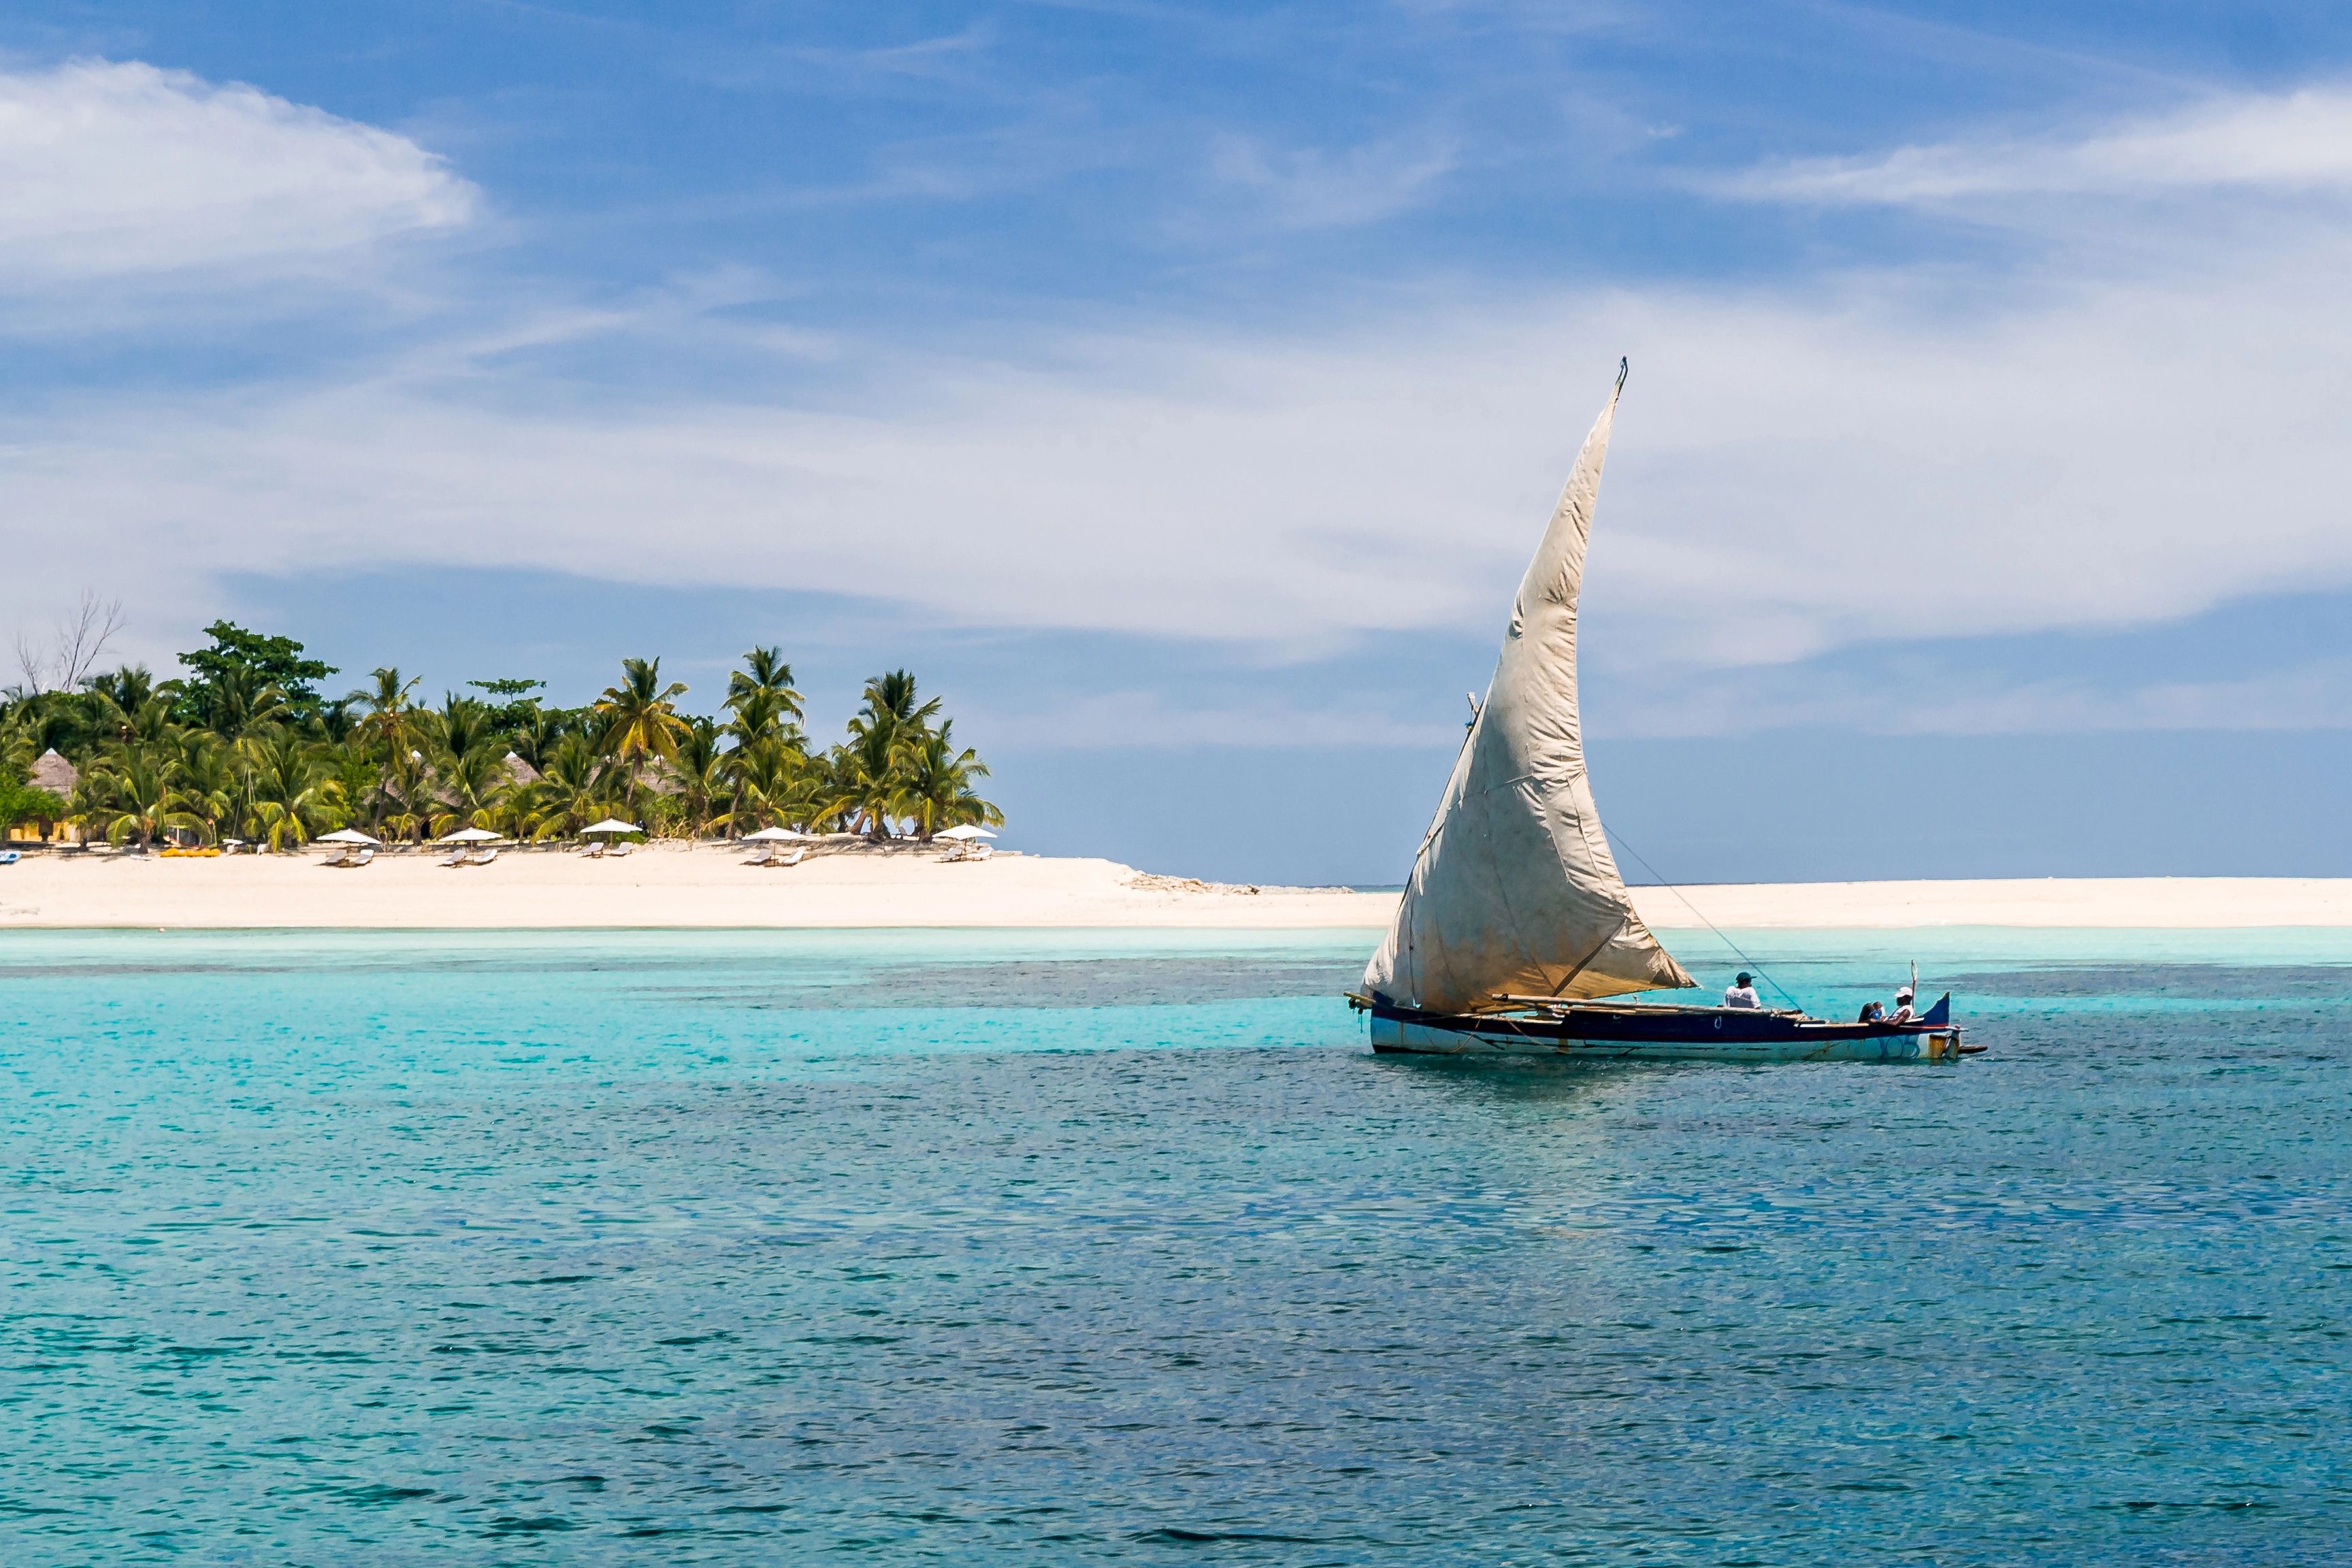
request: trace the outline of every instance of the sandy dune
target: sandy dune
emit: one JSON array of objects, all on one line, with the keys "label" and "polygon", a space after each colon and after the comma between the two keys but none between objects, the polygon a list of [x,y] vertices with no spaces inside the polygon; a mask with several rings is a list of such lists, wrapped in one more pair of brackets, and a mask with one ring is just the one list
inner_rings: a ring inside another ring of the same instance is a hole
[{"label": "sandy dune", "polygon": [[[1396,895],[1270,888],[1251,891],[1145,876],[1110,860],[1002,856],[984,863],[940,864],[932,853],[829,852],[782,871],[745,867],[740,851],[653,845],[618,860],[509,849],[491,867],[447,870],[425,855],[385,855],[363,870],[323,869],[312,855],[209,859],[37,855],[0,869],[0,927],[398,928],[733,927],[1186,927],[1254,929],[1379,928],[1388,923]],[[1863,928],[1977,925],[2079,928],[2352,926],[2352,879],[2148,879],[1735,885],[1634,890],[1641,911],[1655,929]]]}]

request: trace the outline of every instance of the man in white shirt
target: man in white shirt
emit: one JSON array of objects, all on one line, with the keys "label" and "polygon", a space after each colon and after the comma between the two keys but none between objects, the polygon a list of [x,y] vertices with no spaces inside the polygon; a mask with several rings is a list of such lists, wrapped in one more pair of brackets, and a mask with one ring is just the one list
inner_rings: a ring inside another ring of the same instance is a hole
[{"label": "man in white shirt", "polygon": [[1895,993],[1896,1009],[1883,1020],[1889,1024],[1906,1024],[1914,1021],[1916,1016],[1914,1008],[1914,991],[1906,984]]},{"label": "man in white shirt", "polygon": [[1760,1009],[1760,998],[1752,984],[1752,975],[1747,972],[1740,972],[1736,977],[1735,984],[1724,992],[1722,1005],[1731,1008]]}]

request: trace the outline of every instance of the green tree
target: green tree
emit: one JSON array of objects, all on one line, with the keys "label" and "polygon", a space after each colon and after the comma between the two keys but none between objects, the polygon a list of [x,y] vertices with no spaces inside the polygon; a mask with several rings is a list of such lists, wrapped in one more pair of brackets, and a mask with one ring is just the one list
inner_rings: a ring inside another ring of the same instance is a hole
[{"label": "green tree", "polygon": [[84,798],[81,815],[112,843],[157,843],[176,830],[202,831],[202,821],[186,810],[174,774],[175,758],[161,747],[131,749],[111,757],[88,775],[78,791]]},{"label": "green tree", "polygon": [[678,740],[689,728],[674,705],[674,699],[688,691],[686,683],[674,681],[664,687],[659,675],[659,659],[624,658],[622,681],[605,689],[593,710],[604,724],[604,746],[608,754],[625,766],[673,757]]},{"label": "green tree", "polygon": [[314,745],[289,730],[275,729],[247,736],[238,746],[248,769],[248,783],[258,835],[274,853],[308,843],[334,805],[327,787],[330,776]]},{"label": "green tree", "polygon": [[989,771],[973,749],[957,750],[951,737],[952,721],[946,721],[909,749],[905,759],[903,784],[898,798],[918,836],[928,842],[940,829],[960,826],[1002,826],[1004,819],[999,807],[980,797],[972,786],[977,780],[989,776]]},{"label": "green tree", "polygon": [[241,690],[249,695],[273,687],[294,716],[306,716],[319,704],[315,684],[336,674],[334,668],[303,656],[303,645],[288,637],[256,633],[222,619],[205,628],[211,646],[178,656],[190,676],[179,684],[184,706],[180,718],[183,723],[203,722],[214,705],[213,690],[234,675]]}]

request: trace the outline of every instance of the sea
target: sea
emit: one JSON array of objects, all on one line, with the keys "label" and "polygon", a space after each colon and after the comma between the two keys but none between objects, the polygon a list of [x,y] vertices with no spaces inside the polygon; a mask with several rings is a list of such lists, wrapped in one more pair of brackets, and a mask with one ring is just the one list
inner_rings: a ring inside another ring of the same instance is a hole
[{"label": "sea", "polygon": [[1343,999],[1372,942],[1368,932],[5,933],[0,952],[0,1563],[2306,1563],[2352,1561],[2352,932],[1938,931],[1679,933],[1670,941],[1710,987],[1752,959],[1769,994],[1845,1017],[1917,968],[1988,1052],[1953,1065],[1733,1067],[1468,1063],[1373,1056]]}]

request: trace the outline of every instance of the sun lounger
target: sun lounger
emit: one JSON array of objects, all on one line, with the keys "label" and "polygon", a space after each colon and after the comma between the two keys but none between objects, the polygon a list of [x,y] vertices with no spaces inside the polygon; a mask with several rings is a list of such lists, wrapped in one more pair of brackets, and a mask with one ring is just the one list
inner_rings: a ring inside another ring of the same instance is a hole
[{"label": "sun lounger", "polygon": [[604,857],[606,852],[606,847],[601,840],[588,846],[583,852],[585,858],[595,858]]},{"label": "sun lounger", "polygon": [[772,846],[762,846],[754,855],[742,862],[743,865],[762,867],[772,865],[776,858],[776,849]]},{"label": "sun lounger", "polygon": [[469,863],[470,857],[466,849],[460,848],[452,852],[438,861],[440,867],[448,868],[461,867]]},{"label": "sun lounger", "polygon": [[626,842],[621,842],[612,845],[608,852],[613,857],[625,857],[631,852],[635,846]]},{"label": "sun lounger", "polygon": [[804,847],[793,848],[788,855],[772,855],[770,858],[761,863],[774,868],[791,868],[799,865],[805,857],[807,850]]},{"label": "sun lounger", "polygon": [[499,858],[499,850],[495,847],[490,847],[477,852],[467,858],[469,865],[487,866],[491,864]]}]

